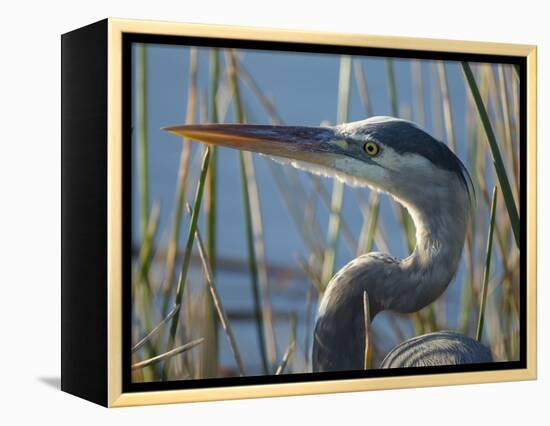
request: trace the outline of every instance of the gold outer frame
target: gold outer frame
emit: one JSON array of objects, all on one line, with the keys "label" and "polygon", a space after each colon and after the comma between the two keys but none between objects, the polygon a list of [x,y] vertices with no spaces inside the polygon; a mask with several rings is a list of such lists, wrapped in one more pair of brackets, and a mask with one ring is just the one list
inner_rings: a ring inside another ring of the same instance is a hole
[{"label": "gold outer frame", "polygon": [[[108,19],[108,200],[107,204],[108,228],[108,331],[108,406],[113,407],[139,405],[299,395],[434,386],[526,380],[536,379],[536,315],[537,241],[536,234],[537,216],[536,127],[537,55],[536,46],[512,44],[417,38],[297,31],[230,26],[115,19]],[[527,281],[527,334],[527,368],[523,369],[372,378],[208,388],[122,393],[122,163],[122,33],[228,38],[267,41],[292,42],[430,51],[441,51],[457,53],[492,54],[523,57],[527,59]]]}]

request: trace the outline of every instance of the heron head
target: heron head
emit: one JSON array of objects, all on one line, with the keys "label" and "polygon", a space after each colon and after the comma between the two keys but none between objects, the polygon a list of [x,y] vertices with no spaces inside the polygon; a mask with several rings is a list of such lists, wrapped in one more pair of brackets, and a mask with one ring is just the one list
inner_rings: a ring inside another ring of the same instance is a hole
[{"label": "heron head", "polygon": [[328,127],[313,127],[227,124],[187,125],[164,128],[168,131],[198,141],[260,153],[309,172],[321,175],[335,177],[352,186],[368,186],[393,195],[406,202],[422,202],[414,198],[419,194],[427,194],[430,190],[434,195],[440,191],[453,191],[456,184],[470,194],[470,180],[466,169],[449,148],[409,121],[388,117],[373,117],[365,120]]}]

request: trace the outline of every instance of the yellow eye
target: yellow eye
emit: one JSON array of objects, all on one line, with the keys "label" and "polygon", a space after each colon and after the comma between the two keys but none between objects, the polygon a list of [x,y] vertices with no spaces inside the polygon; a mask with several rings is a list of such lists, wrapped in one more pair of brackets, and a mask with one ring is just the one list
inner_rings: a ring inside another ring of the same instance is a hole
[{"label": "yellow eye", "polygon": [[372,141],[369,141],[365,143],[364,148],[365,152],[370,156],[372,157],[377,155],[379,153],[380,149],[378,144]]}]

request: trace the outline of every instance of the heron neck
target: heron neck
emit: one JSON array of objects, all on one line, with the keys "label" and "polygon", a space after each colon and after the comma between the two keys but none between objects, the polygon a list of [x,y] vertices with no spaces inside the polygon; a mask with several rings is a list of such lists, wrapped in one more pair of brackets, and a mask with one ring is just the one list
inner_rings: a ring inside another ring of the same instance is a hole
[{"label": "heron neck", "polygon": [[399,263],[395,282],[383,289],[382,298],[382,304],[385,308],[404,313],[417,311],[436,300],[445,290],[453,278],[458,267],[465,239],[469,210],[469,200],[463,191],[457,192],[448,192],[445,197],[440,197],[436,202],[402,203],[407,209],[414,223],[416,232],[416,244],[413,252]]},{"label": "heron neck", "polygon": [[[435,202],[416,202],[396,200],[407,209],[414,223],[416,234],[416,246],[408,257],[400,259],[381,253],[369,253],[351,261],[336,274],[328,285],[319,308],[319,314],[338,315],[342,307],[355,306],[354,300],[362,300],[363,291],[369,295],[371,319],[378,313],[385,310],[408,313],[417,311],[436,300],[445,290],[451,281],[458,267],[465,238],[469,208],[469,199],[461,192],[449,191]],[[341,303],[345,299],[349,304]]]},{"label": "heron neck", "polygon": [[416,245],[412,253],[402,260],[380,253],[369,253],[351,261],[334,276],[328,285],[320,304],[315,328],[312,361],[314,371],[326,371],[356,369],[363,368],[364,321],[363,292],[367,293],[369,300],[369,309],[371,320],[378,313],[385,310],[407,313],[418,311],[438,298],[448,286],[457,269],[465,237],[470,201],[458,190],[437,194],[437,199],[411,200],[399,202],[407,208],[415,224],[416,236]]}]

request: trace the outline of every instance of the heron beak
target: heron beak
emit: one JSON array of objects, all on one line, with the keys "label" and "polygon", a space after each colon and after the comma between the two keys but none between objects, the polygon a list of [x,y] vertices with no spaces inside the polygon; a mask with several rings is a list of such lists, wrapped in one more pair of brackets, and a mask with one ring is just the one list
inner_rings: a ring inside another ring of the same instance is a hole
[{"label": "heron beak", "polygon": [[334,142],[335,136],[333,128],[290,126],[253,125],[227,124],[208,124],[206,125],[184,125],[162,128],[165,130],[179,136],[198,141],[221,146],[265,154],[271,156],[281,157],[323,165],[327,165],[327,154],[339,154],[342,146]]}]

